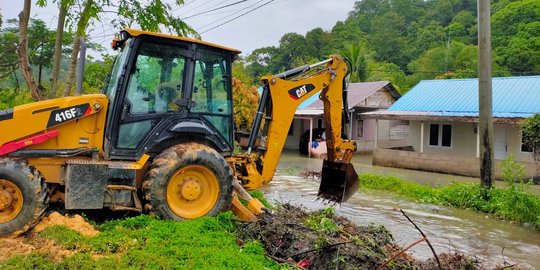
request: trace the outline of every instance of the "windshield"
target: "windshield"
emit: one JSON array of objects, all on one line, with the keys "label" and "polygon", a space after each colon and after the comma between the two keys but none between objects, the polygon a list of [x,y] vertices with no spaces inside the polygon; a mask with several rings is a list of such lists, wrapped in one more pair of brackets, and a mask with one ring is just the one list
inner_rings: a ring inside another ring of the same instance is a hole
[{"label": "windshield", "polygon": [[[109,76],[108,82],[104,90],[105,93],[109,99],[109,102],[113,102],[117,92],[117,87],[121,72],[126,63],[126,59],[128,54],[129,48],[128,42],[127,41],[120,54],[116,56],[113,67]],[[113,106],[109,106],[110,109]]]}]

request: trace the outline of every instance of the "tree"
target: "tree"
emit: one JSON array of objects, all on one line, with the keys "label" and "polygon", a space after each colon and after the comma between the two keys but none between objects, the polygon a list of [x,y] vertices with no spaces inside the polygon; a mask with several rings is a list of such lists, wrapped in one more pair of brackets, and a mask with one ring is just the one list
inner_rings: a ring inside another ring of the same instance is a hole
[{"label": "tree", "polygon": [[540,170],[540,114],[537,113],[524,120],[522,124],[523,140],[524,144],[528,146],[532,153],[534,159],[537,164],[537,169]]},{"label": "tree", "polygon": [[29,59],[30,63],[38,66],[38,78],[37,83],[38,87],[42,92],[45,88],[42,83],[42,76],[44,67],[51,67],[51,62],[54,52],[52,44],[55,36],[55,32],[48,29],[46,26],[44,21],[37,19],[39,20],[30,20],[30,26],[28,30],[28,35],[30,39],[29,44],[30,49],[29,52]]},{"label": "tree", "polygon": [[438,46],[427,51],[418,58],[409,63],[408,67],[411,72],[416,73],[420,73],[423,79],[427,79],[446,74],[449,72],[458,73],[462,73],[464,77],[475,77],[477,72],[477,47],[473,45],[466,45],[457,41],[449,43],[447,46]]},{"label": "tree", "polygon": [[106,80],[114,62],[114,57],[108,54],[102,55],[103,60],[97,61],[88,61],[85,67],[84,80],[83,87],[86,93],[99,93],[106,83]]},{"label": "tree", "polygon": [[374,19],[371,29],[371,43],[376,45],[375,49],[376,53],[376,57],[378,61],[386,61],[394,63],[398,65],[402,68],[406,67],[408,60],[405,56],[404,51],[406,40],[404,36],[405,31],[404,18],[394,11],[390,11],[381,16]]},{"label": "tree", "polygon": [[[102,0],[89,0],[79,1],[77,6],[73,4],[73,0],[53,0],[54,3],[58,3],[59,9],[59,18],[62,19],[62,13],[64,8],[69,18],[68,30],[74,29],[75,36],[73,42],[72,49],[65,88],[63,92],[63,96],[69,95],[74,81],[76,64],[80,46],[80,40],[86,38],[88,26],[104,12],[113,12],[117,14],[111,23],[119,26],[119,28],[131,26],[137,24],[141,29],[149,31],[160,32],[162,27],[179,35],[187,36],[188,35],[199,37],[195,30],[194,30],[179,18],[175,17],[172,13],[173,5],[178,6],[183,5],[183,0],[175,0],[172,5],[161,0],[141,2],[134,0],[122,0],[118,1]],[[54,59],[60,60],[61,49],[56,48]],[[56,40],[62,40],[62,31],[58,31]],[[39,0],[37,3],[43,6],[47,4],[47,0]],[[57,77],[56,71],[52,79],[54,85],[56,85]],[[106,8],[112,8],[116,10],[106,10]],[[62,24],[59,19],[58,27]],[[57,63],[53,66],[57,69]],[[75,9],[79,6],[79,10]]]},{"label": "tree", "polygon": [[19,68],[19,62],[17,53],[18,35],[18,28],[7,27],[0,30],[0,78],[4,83],[6,80],[6,78],[13,75],[16,80],[16,75],[15,71]]},{"label": "tree", "polygon": [[399,92],[403,94],[411,88],[415,83],[411,84],[408,81],[408,77],[399,66],[393,63],[381,62],[377,62],[372,60],[368,62],[368,67],[369,73],[368,77],[365,81],[390,81],[396,88]]},{"label": "tree", "polygon": [[36,101],[43,100],[45,97],[42,89],[39,88],[34,79],[32,68],[30,66],[28,56],[28,30],[29,18],[31,6],[31,0],[25,0],[24,3],[23,11],[20,12],[19,17],[19,41],[18,45],[17,52],[19,56],[19,63],[23,77],[26,83],[30,90],[32,96]]},{"label": "tree", "polygon": [[235,61],[232,72],[233,73],[232,86],[233,87],[234,121],[237,129],[244,130],[250,130],[252,126],[256,114],[259,95],[257,91],[257,88],[249,83],[254,80],[247,74],[244,61],[240,59]]},{"label": "tree", "polygon": [[359,82],[367,80],[368,73],[367,69],[368,61],[371,58],[372,52],[367,49],[365,43],[355,44],[347,44],[341,54],[349,60],[351,64],[350,70],[351,82]]},{"label": "tree", "polygon": [[536,0],[524,0],[509,3],[503,8],[497,11],[493,16],[492,22],[493,28],[493,49],[497,55],[494,59],[496,63],[508,67],[511,72],[517,75],[528,75],[540,73],[540,1]]},{"label": "tree", "polygon": [[[65,21],[67,14],[68,10],[73,4],[73,0],[60,0],[58,3],[58,7],[59,9],[57,26],[56,31],[54,50],[51,79],[51,85],[48,96],[50,98],[54,98],[57,94],[57,87],[60,64],[62,57],[62,48],[63,42]],[[41,5],[45,5],[45,3],[41,1]],[[38,6],[40,3],[38,0]]]}]

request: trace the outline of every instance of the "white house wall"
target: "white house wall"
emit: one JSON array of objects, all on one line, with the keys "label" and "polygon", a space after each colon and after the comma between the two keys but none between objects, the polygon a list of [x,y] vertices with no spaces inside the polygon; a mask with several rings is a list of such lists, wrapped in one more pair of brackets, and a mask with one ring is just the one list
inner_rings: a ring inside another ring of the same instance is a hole
[{"label": "white house wall", "polygon": [[[422,154],[420,151],[420,139],[421,121],[410,121],[409,144],[415,149],[412,151],[394,150],[382,147],[375,149],[373,157],[373,164],[378,165],[456,174],[474,176],[478,177],[480,160],[477,156],[477,135],[475,132],[476,123],[443,123],[446,124],[452,124],[452,147],[437,147],[429,146],[429,124],[439,124],[442,122],[436,122],[424,121],[424,145]],[[532,176],[537,175],[536,166],[530,153],[521,152],[521,127],[518,125],[502,125],[496,124],[494,127],[496,136],[505,136],[506,138],[498,137],[494,139],[504,143],[499,143],[496,147],[495,151],[505,151],[507,155],[512,154],[515,160],[520,162],[526,166],[526,176]],[[496,177],[501,178],[501,172],[500,165],[504,158],[496,159],[494,168]],[[507,132],[499,132],[504,129]],[[379,131],[381,126],[379,123]]]},{"label": "white house wall", "polygon": [[[424,153],[439,154],[448,154],[471,157],[476,157],[476,135],[474,132],[475,124],[471,123],[434,122],[424,121],[424,144],[423,149]],[[451,147],[433,146],[429,145],[430,128],[430,124],[450,124],[452,127]],[[420,142],[421,138],[420,134],[421,128],[421,121],[410,121],[410,125],[409,142],[416,152],[420,152]]]},{"label": "white house wall", "polygon": [[[304,131],[301,126],[306,126],[305,130],[309,129],[309,120],[299,119],[294,119],[293,122],[293,133],[288,135],[285,144],[284,148],[298,150],[298,146],[300,138]],[[314,121],[314,125],[316,125],[316,121]]]}]

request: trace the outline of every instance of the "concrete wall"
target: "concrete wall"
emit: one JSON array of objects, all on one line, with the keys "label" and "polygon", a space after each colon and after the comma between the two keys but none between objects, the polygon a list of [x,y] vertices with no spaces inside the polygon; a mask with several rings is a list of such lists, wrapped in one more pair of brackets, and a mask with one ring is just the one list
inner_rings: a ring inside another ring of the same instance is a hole
[{"label": "concrete wall", "polygon": [[[373,165],[394,167],[418,170],[447,173],[468,176],[479,177],[480,175],[480,162],[479,158],[437,154],[431,153],[421,153],[409,151],[405,151],[386,149],[375,149],[373,152]],[[536,168],[534,163],[530,162],[522,162],[526,167],[526,176],[531,177],[536,175]],[[501,160],[496,160],[494,173],[496,178],[501,178],[501,172],[500,168]]]}]

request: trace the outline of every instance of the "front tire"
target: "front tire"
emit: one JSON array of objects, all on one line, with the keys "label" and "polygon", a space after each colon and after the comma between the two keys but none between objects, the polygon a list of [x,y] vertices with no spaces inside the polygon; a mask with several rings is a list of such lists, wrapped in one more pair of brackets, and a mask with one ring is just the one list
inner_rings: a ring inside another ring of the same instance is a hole
[{"label": "front tire", "polygon": [[164,219],[180,220],[197,218],[203,216],[212,216],[229,209],[232,199],[233,188],[232,183],[232,170],[222,156],[213,149],[205,145],[197,143],[187,143],[174,146],[165,150],[154,159],[148,171],[142,187],[145,201],[145,210],[149,213]]},{"label": "front tire", "polygon": [[24,233],[36,225],[43,215],[48,205],[49,198],[47,191],[46,184],[38,170],[25,161],[6,158],[0,159],[0,237],[15,237]]}]

